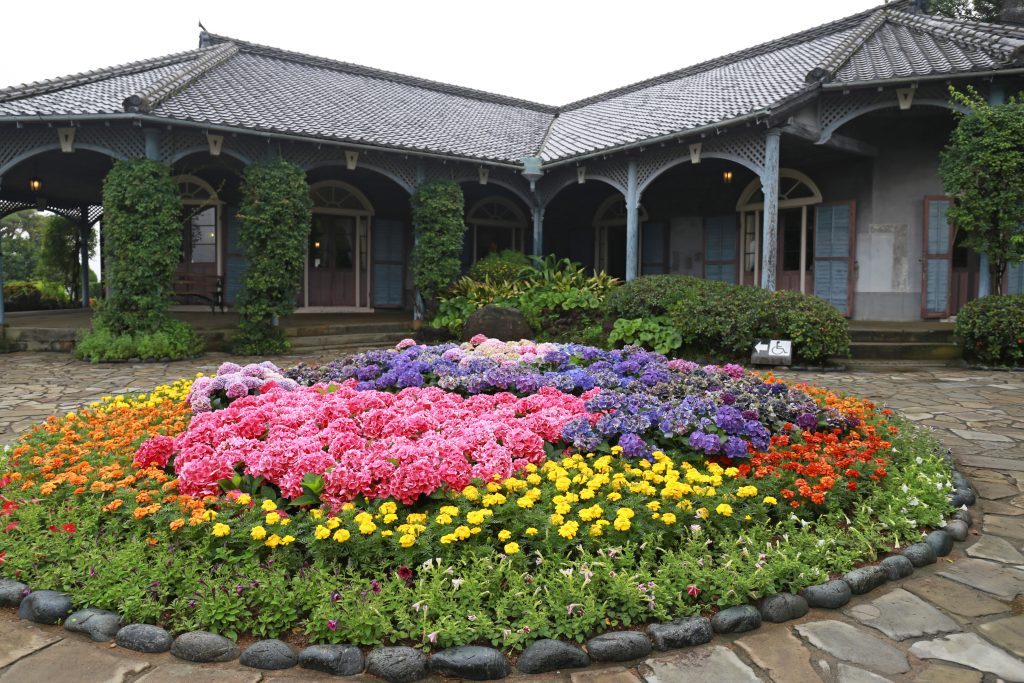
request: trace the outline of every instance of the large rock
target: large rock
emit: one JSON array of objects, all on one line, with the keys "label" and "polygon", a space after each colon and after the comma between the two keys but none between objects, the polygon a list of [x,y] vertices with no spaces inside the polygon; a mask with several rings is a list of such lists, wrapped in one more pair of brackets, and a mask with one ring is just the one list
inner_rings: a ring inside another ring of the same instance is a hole
[{"label": "large rock", "polygon": [[375,648],[366,658],[366,669],[368,673],[375,675],[391,683],[412,683],[426,677],[428,673],[428,659],[421,651],[405,646]]},{"label": "large rock", "polygon": [[655,649],[663,650],[686,647],[703,644],[709,642],[713,636],[712,622],[705,617],[688,617],[675,620],[669,623],[649,625],[647,629]]},{"label": "large rock", "polygon": [[760,615],[765,622],[779,623],[799,618],[807,614],[809,610],[808,602],[805,598],[789,593],[779,593],[764,598],[759,607]]},{"label": "large rock", "polygon": [[110,611],[88,608],[71,614],[64,622],[65,629],[72,632],[86,633],[95,642],[106,642],[114,640],[122,625],[119,615]]},{"label": "large rock", "polygon": [[832,609],[836,609],[848,603],[852,596],[852,592],[848,584],[841,580],[832,580],[825,583],[807,587],[800,591],[799,595],[807,600],[809,606]]},{"label": "large rock", "polygon": [[879,566],[885,571],[889,581],[895,581],[910,575],[914,572],[914,567],[911,561],[906,557],[902,555],[893,555],[882,560]]},{"label": "large rock", "polygon": [[503,308],[492,304],[488,304],[472,313],[466,320],[463,326],[463,338],[466,342],[478,334],[506,341],[517,341],[521,339],[531,339],[534,335],[532,329],[521,312],[513,308]]},{"label": "large rock", "polygon": [[948,523],[944,529],[952,538],[955,541],[962,541],[966,540],[969,529],[967,524],[960,520],[953,520]]},{"label": "large rock", "polygon": [[855,595],[860,595],[868,592],[888,581],[888,575],[886,571],[883,567],[876,565],[870,565],[852,570],[848,572],[843,576],[843,580],[850,586],[851,592]]},{"label": "large rock", "polygon": [[[618,662],[634,660],[645,656],[651,652],[652,647],[650,639],[642,633],[634,631],[620,631],[602,634],[592,638],[586,642],[586,648],[591,658],[596,661],[605,661]],[[708,622],[708,631],[710,631],[710,626]]]},{"label": "large rock", "polygon": [[929,544],[921,542],[910,545],[902,551],[902,555],[911,561],[914,567],[922,567],[930,564],[934,564],[937,560],[937,555],[933,547]]},{"label": "large rock", "polygon": [[714,615],[711,620],[711,625],[715,633],[737,633],[749,631],[760,627],[762,620],[760,612],[751,605],[743,605],[725,609]]},{"label": "large rock", "polygon": [[266,639],[255,642],[251,645],[241,654],[240,663],[245,666],[266,670],[277,670],[291,668],[297,663],[297,655],[291,646],[278,639]]},{"label": "large rock", "polygon": [[19,606],[25,596],[29,593],[27,584],[7,579],[0,579],[0,607],[8,607]]},{"label": "large rock", "polygon": [[468,645],[449,648],[433,654],[430,660],[431,670],[443,676],[455,678],[461,677],[470,680],[491,680],[504,678],[509,674],[511,668],[506,658],[500,651],[489,647]]},{"label": "large rock", "polygon": [[171,654],[181,659],[188,661],[203,663],[210,662],[222,662],[231,661],[239,657],[239,648],[235,643],[225,637],[204,631],[193,631],[181,634],[175,640],[171,648]]},{"label": "large rock", "polygon": [[159,653],[166,652],[171,649],[174,639],[165,629],[154,625],[144,624],[130,624],[120,629],[116,635],[116,642],[118,646],[135,651],[147,653]]},{"label": "large rock", "polygon": [[364,668],[364,659],[361,651],[357,646],[346,644],[338,645],[312,645],[302,650],[299,655],[299,665],[304,668],[320,671],[337,675],[349,676],[361,673]]},{"label": "large rock", "polygon": [[65,593],[47,590],[39,590],[31,593],[23,598],[20,604],[18,614],[19,618],[43,624],[55,624],[67,617],[72,611],[71,597]]},{"label": "large rock", "polygon": [[522,652],[517,661],[517,667],[521,672],[533,674],[572,668],[586,667],[590,662],[590,657],[580,648],[561,641],[546,639],[542,639],[531,644]]},{"label": "large rock", "polygon": [[953,548],[953,537],[947,532],[941,529],[930,532],[925,538],[925,543],[932,547],[938,557],[943,557],[949,554]]}]

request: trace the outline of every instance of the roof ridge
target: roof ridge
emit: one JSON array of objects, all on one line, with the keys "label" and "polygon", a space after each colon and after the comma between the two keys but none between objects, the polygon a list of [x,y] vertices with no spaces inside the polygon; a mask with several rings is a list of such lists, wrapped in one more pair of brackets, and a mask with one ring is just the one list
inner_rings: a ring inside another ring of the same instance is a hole
[{"label": "roof ridge", "polygon": [[235,39],[214,34],[207,34],[211,44],[230,42],[236,44],[242,52],[249,53],[306,64],[312,66],[350,73],[357,75],[385,80],[497,104],[503,104],[553,114],[557,112],[559,107],[467,87],[454,85],[428,79],[307,54]]},{"label": "roof ridge", "polygon": [[876,10],[861,23],[848,37],[817,65],[805,75],[805,82],[809,83],[821,80],[831,79],[870,36],[874,34],[885,21],[886,11],[884,7]]},{"label": "roof ridge", "polygon": [[925,32],[956,42],[963,43],[998,53],[1006,63],[1011,63],[1024,61],[1024,31],[1019,37],[1007,35],[1002,31],[995,33],[982,29],[991,26],[982,22],[962,22],[924,15],[914,15],[899,11],[891,11],[888,18],[894,23]]},{"label": "roof ridge", "polygon": [[181,62],[202,53],[207,48],[200,48],[133,62],[126,63],[51,79],[16,85],[0,89],[0,101],[9,101],[44,94],[91,83],[113,77],[132,74]]},{"label": "roof ridge", "polygon": [[791,34],[692,65],[578,100],[559,107],[559,112],[576,109],[614,97],[716,68],[792,46],[798,45],[810,38],[822,37],[857,26],[874,13],[887,7],[906,5],[910,0],[897,0],[887,5],[880,5],[846,17],[822,24]]},{"label": "roof ridge", "polygon": [[129,112],[150,113],[159,103],[185,88],[206,73],[218,67],[233,57],[239,50],[238,46],[231,42],[227,42],[205,49],[205,54],[173,73],[167,75],[126,98],[123,103],[124,111]]}]

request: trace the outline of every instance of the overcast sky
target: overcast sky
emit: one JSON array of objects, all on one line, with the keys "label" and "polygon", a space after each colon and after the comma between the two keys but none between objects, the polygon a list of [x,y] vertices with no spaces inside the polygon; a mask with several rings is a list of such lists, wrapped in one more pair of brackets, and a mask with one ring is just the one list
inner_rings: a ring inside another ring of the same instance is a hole
[{"label": "overcast sky", "polygon": [[483,0],[286,2],[187,0],[169,2],[90,0],[3,0],[4,35],[0,50],[0,88],[196,48],[200,19],[211,33],[556,105],[568,102],[837,19],[880,4],[881,0],[722,0],[707,2],[635,0],[600,1],[554,0]]}]

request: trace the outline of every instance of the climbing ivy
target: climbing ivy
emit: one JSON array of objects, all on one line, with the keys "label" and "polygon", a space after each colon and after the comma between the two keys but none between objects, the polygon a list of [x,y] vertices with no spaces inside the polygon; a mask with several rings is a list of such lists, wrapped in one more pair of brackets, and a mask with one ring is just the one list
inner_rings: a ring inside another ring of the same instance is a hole
[{"label": "climbing ivy", "polygon": [[411,199],[414,228],[416,240],[412,255],[412,268],[415,287],[431,309],[436,298],[449,287],[460,274],[464,237],[466,229],[464,221],[464,197],[460,186],[453,181],[433,181],[421,185]]},{"label": "climbing ivy", "polygon": [[254,163],[246,169],[241,186],[242,200],[238,215],[241,223],[240,238],[248,265],[243,288],[238,298],[237,308],[241,316],[238,333],[232,343],[234,352],[249,355],[277,353],[287,350],[288,345],[280,328],[275,325],[275,318],[290,314],[294,309],[303,270],[312,217],[312,204],[305,175],[301,168],[282,159]]},{"label": "climbing ivy", "polygon": [[103,182],[103,227],[108,267],[105,276],[109,285],[109,295],[99,306],[93,321],[93,329],[81,337],[75,351],[80,356],[94,361],[132,358],[172,358],[194,355],[201,350],[201,341],[189,326],[170,318],[168,311],[173,275],[182,254],[182,207],[177,188],[166,165],[150,160],[117,161]]}]

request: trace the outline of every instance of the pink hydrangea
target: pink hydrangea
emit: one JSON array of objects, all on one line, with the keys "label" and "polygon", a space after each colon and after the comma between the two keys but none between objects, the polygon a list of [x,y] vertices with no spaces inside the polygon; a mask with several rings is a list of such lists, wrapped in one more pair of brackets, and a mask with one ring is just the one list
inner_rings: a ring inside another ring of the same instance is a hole
[{"label": "pink hydrangea", "polygon": [[162,468],[166,466],[175,449],[175,440],[171,437],[160,435],[149,439],[142,443],[135,455],[133,459],[133,465],[137,467],[143,467],[154,466]]}]

